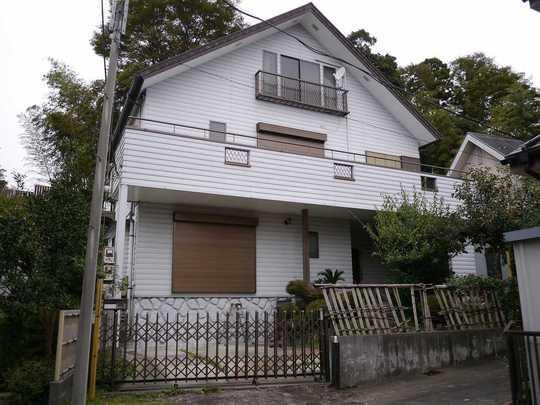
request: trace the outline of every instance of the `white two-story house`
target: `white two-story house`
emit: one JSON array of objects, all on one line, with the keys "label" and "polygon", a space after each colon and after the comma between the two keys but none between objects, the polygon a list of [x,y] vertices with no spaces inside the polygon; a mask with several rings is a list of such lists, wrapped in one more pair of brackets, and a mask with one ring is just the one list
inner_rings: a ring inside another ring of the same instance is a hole
[{"label": "white two-story house", "polygon": [[[129,277],[130,298],[136,311],[183,312],[190,310],[227,310],[231,305],[270,311],[279,297],[287,296],[285,287],[291,279],[315,280],[318,272],[328,268],[344,271],[347,282],[385,282],[384,269],[372,255],[370,242],[361,222],[371,219],[385,194],[396,194],[402,190],[422,190],[430,196],[436,191],[451,204],[456,204],[451,196],[456,178],[425,173],[419,159],[419,147],[438,140],[438,133],[409,103],[400,96],[364,56],[310,3],[261,23],[179,55],[145,70],[135,79],[114,136],[112,192],[116,200],[116,252],[117,278]],[[475,273],[473,252],[454,258],[452,266],[455,273]]]}]

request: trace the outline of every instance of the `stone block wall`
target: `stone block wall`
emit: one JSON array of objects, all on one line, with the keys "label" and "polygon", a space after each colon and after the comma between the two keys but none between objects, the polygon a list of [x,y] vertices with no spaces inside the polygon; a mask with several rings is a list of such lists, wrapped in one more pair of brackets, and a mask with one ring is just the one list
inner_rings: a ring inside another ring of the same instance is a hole
[{"label": "stone block wall", "polygon": [[238,312],[243,313],[247,312],[251,313],[264,311],[271,312],[275,310],[279,300],[284,298],[272,297],[133,297],[133,304],[134,314],[139,314],[139,317],[148,315],[152,319],[157,315],[161,318],[166,317],[168,313],[170,318],[176,318],[177,314],[182,318],[188,313],[213,314],[217,313],[224,314],[228,313],[232,315]]}]

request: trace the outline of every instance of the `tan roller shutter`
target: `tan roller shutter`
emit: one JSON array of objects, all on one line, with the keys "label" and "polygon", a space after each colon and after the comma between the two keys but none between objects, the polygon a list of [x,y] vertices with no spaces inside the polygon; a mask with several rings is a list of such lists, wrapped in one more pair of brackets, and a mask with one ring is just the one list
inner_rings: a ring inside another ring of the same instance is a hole
[{"label": "tan roller shutter", "polygon": [[259,148],[282,152],[286,152],[318,157],[325,157],[324,144],[327,138],[325,134],[271,124],[259,122],[256,127],[258,135],[257,144]]},{"label": "tan roller shutter", "polygon": [[[220,218],[213,222],[188,221],[183,217],[174,224],[173,268],[172,275],[172,293],[256,293],[256,227],[252,224],[238,224],[225,218]],[[205,216],[204,221],[212,220]]]}]

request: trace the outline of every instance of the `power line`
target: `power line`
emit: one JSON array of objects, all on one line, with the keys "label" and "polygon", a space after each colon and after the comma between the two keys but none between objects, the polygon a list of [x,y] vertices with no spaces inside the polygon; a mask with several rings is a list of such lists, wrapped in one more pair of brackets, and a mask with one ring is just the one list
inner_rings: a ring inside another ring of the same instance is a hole
[{"label": "power line", "polygon": [[[302,45],[313,52],[323,56],[328,57],[354,68],[360,71],[384,86],[388,86],[401,93],[413,97],[417,96],[417,95],[385,79],[382,79],[378,77],[362,67],[343,59],[327,53],[311,46],[293,34],[282,29],[273,24],[269,21],[249,13],[242,10],[227,0],[223,0],[223,2],[236,11],[244,15],[257,20],[294,39]],[[514,138],[513,134],[510,133],[489,125],[481,121],[440,105],[438,101],[434,100],[430,100],[426,98],[424,101],[434,107],[447,112],[458,117],[474,123],[480,126],[510,137]]]},{"label": "power line", "polygon": [[[236,80],[218,73],[208,71],[198,66],[194,66],[184,62],[184,65],[192,69],[196,70],[209,76],[228,81],[229,82],[235,85],[254,90],[256,89],[256,87],[247,83]],[[367,121],[357,119],[347,116],[346,118],[347,120],[355,122],[375,128],[386,132],[395,134],[406,137],[415,141],[419,140],[416,137],[408,135],[407,132],[402,132],[388,128],[382,127]],[[468,155],[471,156],[475,156],[481,158],[484,156],[473,152]],[[432,166],[438,166],[431,163],[424,163],[425,165]]]}]

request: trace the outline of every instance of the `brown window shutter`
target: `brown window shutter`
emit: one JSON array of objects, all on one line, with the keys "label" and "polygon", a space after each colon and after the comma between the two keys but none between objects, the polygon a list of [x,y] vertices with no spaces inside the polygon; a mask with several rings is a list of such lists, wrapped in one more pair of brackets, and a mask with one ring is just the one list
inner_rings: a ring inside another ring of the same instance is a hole
[{"label": "brown window shutter", "polygon": [[326,134],[310,131],[259,122],[257,126],[258,139],[257,144],[259,148],[283,152],[293,153],[319,157],[324,157],[324,143],[327,139]]},{"label": "brown window shutter", "polygon": [[415,157],[403,156],[401,156],[401,164],[403,169],[410,171],[420,172],[421,170],[420,159]]},{"label": "brown window shutter", "polygon": [[366,163],[373,165],[394,168],[402,168],[401,160],[399,156],[382,153],[378,152],[366,151]]},{"label": "brown window shutter", "polygon": [[175,214],[172,280],[172,293],[213,293],[217,294],[240,293],[256,293],[256,222],[251,218],[244,220],[231,220],[227,217],[207,216],[187,215]]}]

